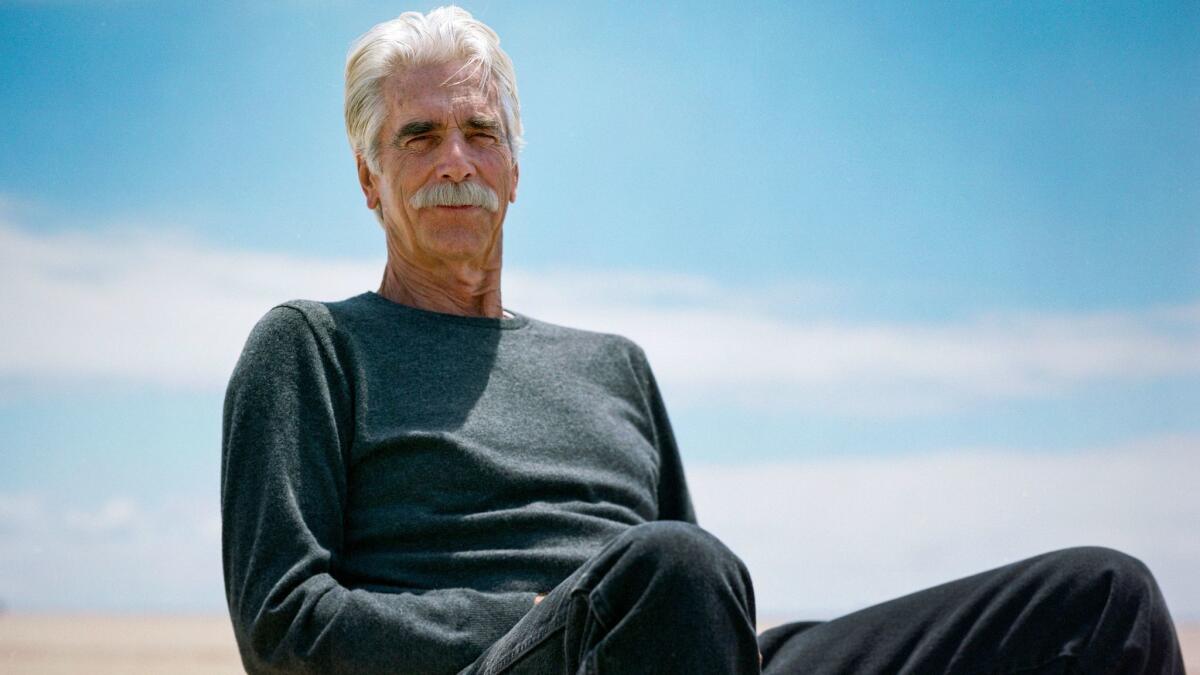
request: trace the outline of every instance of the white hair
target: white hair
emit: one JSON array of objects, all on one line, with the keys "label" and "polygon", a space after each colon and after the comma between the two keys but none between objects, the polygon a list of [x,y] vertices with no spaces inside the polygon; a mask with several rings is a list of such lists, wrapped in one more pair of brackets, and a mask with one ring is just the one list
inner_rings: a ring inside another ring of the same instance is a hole
[{"label": "white hair", "polygon": [[406,12],[394,19],[376,25],[355,41],[348,54],[345,75],[345,118],[347,134],[354,153],[363,157],[372,171],[379,172],[379,134],[387,115],[387,105],[381,89],[386,78],[398,69],[419,65],[439,64],[461,59],[467,63],[461,72],[465,79],[478,75],[482,87],[493,86],[501,105],[508,145],[514,157],[523,144],[519,102],[514,68],[508,56],[500,47],[498,34],[460,7],[448,6],[435,9],[428,13]]}]

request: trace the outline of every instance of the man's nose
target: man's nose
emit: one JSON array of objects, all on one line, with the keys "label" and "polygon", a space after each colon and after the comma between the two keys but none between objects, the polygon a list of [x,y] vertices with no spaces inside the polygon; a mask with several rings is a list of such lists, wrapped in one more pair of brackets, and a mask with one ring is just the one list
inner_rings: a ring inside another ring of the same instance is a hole
[{"label": "man's nose", "polygon": [[470,156],[470,149],[466,139],[460,132],[451,132],[441,145],[439,154],[437,171],[440,178],[456,183],[471,179],[474,174],[474,166]]}]

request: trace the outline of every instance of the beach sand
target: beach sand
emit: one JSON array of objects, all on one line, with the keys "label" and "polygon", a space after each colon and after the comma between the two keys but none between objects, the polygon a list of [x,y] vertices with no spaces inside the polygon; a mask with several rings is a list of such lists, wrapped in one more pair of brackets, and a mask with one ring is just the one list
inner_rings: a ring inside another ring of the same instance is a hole
[{"label": "beach sand", "polygon": [[[142,673],[160,675],[213,675],[242,672],[228,619],[223,616],[154,616],[34,615],[0,614],[0,673],[28,675],[133,675]],[[1188,672],[1200,674],[1200,623],[1180,626]]]}]

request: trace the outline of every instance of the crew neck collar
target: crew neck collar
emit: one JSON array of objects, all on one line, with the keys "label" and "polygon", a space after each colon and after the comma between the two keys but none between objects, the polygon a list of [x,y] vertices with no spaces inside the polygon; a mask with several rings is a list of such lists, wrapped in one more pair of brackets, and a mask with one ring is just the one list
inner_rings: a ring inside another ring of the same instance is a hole
[{"label": "crew neck collar", "polygon": [[444,323],[453,323],[491,329],[511,330],[521,328],[528,324],[528,317],[507,308],[502,309],[513,316],[500,318],[467,316],[457,315],[421,309],[395,302],[386,298],[374,291],[368,291],[361,296],[380,306],[386,307],[395,312],[419,319]]}]

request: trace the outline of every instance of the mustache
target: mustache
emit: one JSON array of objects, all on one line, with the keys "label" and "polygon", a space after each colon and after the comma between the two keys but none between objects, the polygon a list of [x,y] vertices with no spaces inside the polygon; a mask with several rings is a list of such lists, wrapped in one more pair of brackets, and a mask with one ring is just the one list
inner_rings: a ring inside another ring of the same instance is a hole
[{"label": "mustache", "polygon": [[479,183],[469,181],[461,183],[439,182],[424,186],[411,196],[409,202],[412,207],[416,209],[439,206],[475,206],[484,208],[492,212],[498,211],[500,207],[499,198],[495,191]]}]

